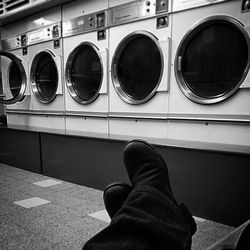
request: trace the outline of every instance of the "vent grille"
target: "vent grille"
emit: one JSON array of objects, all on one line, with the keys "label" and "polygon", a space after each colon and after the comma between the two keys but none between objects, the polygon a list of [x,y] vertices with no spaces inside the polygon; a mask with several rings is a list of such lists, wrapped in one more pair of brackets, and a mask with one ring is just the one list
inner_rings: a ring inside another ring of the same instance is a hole
[{"label": "vent grille", "polygon": [[0,0],[0,14],[1,16],[4,12],[4,4],[3,0]]},{"label": "vent grille", "polygon": [[0,15],[9,13],[9,12],[13,11],[30,3],[30,0],[0,0]]}]

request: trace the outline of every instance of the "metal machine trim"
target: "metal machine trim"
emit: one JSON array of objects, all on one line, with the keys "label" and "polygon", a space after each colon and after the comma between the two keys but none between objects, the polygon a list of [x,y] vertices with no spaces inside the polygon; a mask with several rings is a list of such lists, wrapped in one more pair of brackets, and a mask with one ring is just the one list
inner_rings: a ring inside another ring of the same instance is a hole
[{"label": "metal machine trim", "polygon": [[[44,51],[39,52],[34,58],[32,62],[30,74],[30,80],[31,88],[34,94],[38,101],[42,102],[40,103],[46,103],[44,104],[50,103],[56,98],[58,86],[60,84],[59,81],[59,74],[56,62],[54,61],[55,56],[51,51],[47,50],[42,50]],[[36,77],[35,77],[37,65],[39,60],[45,53],[49,55],[52,58],[57,70],[57,85],[56,90],[54,94],[49,100],[45,100],[41,98],[37,87],[36,84]]]},{"label": "metal machine trim", "polygon": [[[116,91],[123,101],[124,101],[130,104],[141,104],[146,102],[153,97],[153,96],[156,92],[161,82],[162,76],[163,75],[164,63],[163,53],[158,40],[154,35],[149,32],[145,31],[136,31],[129,34],[125,37],[123,39],[119,44],[115,51],[114,55],[112,59],[111,68],[111,74],[113,85]],[[117,64],[123,50],[128,43],[138,36],[145,36],[149,38],[154,42],[158,49],[160,54],[162,68],[161,66],[161,73],[158,82],[155,87],[147,97],[143,99],[137,100],[131,97],[124,92],[119,82],[117,70]]]},{"label": "metal machine trim", "polygon": [[[189,31],[185,34],[180,43],[176,54],[174,66],[175,76],[179,87],[182,93],[190,100],[200,104],[212,104],[220,102],[228,98],[234,94],[239,88],[241,86],[247,75],[250,67],[250,39],[248,34],[243,25],[233,17],[222,15],[216,15],[205,18],[199,21],[191,27]],[[183,77],[181,69],[181,63],[184,52],[188,43],[193,36],[199,31],[208,25],[217,21],[228,22],[239,30],[244,36],[246,40],[248,47],[248,62],[241,79],[235,87],[230,91],[224,95],[216,96],[213,98],[205,98],[197,95],[190,90],[187,85]]]},{"label": "metal machine trim", "polygon": [[4,56],[15,62],[17,64],[18,68],[20,71],[22,78],[21,87],[18,95],[15,97],[9,100],[5,100],[1,99],[4,98],[4,93],[0,98],[0,103],[5,104],[13,104],[20,101],[23,97],[25,94],[25,93],[27,86],[27,78],[23,64],[21,60],[16,56],[12,53],[7,51],[1,51],[0,49],[0,56]]},{"label": "metal machine trim", "polygon": [[[104,73],[103,70],[104,70],[103,63],[100,53],[99,49],[92,43],[90,42],[82,42],[84,43],[79,44],[70,54],[66,63],[65,75],[66,81],[66,85],[71,96],[71,97],[79,103],[85,105],[91,103],[95,100],[96,100],[100,93],[101,85],[102,87]],[[71,72],[72,64],[74,60],[75,57],[78,53],[83,47],[89,47],[95,51],[100,61],[101,69],[101,78],[98,90],[97,90],[95,95],[93,97],[88,100],[84,100],[77,95],[75,90],[74,89],[71,76]]]}]

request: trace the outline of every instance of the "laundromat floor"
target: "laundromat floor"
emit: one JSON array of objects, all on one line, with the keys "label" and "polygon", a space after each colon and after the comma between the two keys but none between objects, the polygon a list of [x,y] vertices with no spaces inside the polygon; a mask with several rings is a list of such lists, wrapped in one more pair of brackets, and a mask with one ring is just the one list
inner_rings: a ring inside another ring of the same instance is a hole
[{"label": "laundromat floor", "polygon": [[[102,199],[102,191],[93,189],[29,172],[0,163],[0,249],[23,249],[27,250],[32,249],[68,249],[72,250],[77,249],[81,249],[85,242],[99,231],[107,226],[109,219],[104,209],[104,205]],[[198,226],[198,230],[193,239],[193,249],[198,250],[203,250],[214,243],[233,230],[235,228],[198,218],[196,218]]]}]

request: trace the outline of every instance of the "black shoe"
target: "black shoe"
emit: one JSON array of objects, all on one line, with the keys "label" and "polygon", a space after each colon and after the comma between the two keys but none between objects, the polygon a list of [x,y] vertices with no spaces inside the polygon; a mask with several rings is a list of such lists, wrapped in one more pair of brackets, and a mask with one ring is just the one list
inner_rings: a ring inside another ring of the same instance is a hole
[{"label": "black shoe", "polygon": [[132,140],[125,144],[123,158],[124,156],[124,161],[127,172],[133,186],[146,185],[151,186],[162,192],[178,207],[182,214],[185,222],[189,227],[190,239],[186,246],[187,250],[191,249],[192,237],[197,230],[197,226],[195,221],[186,206],[182,202],[179,206],[173,195],[170,183],[167,165],[161,155],[157,152],[155,148],[148,143],[144,141],[140,140]]},{"label": "black shoe", "polygon": [[104,191],[103,196],[105,207],[111,219],[113,218],[113,217],[122,206],[122,205],[128,196],[132,189],[131,185],[128,184],[123,182],[114,182],[107,186]]},{"label": "black shoe", "polygon": [[153,146],[146,142],[141,140],[133,140],[126,143],[125,145],[123,154],[125,166],[129,177],[133,186],[135,187],[139,185],[145,185],[152,186],[167,195],[171,200],[176,202],[173,196],[172,190],[170,184],[169,176],[167,166],[164,160],[160,154],[156,150]]}]

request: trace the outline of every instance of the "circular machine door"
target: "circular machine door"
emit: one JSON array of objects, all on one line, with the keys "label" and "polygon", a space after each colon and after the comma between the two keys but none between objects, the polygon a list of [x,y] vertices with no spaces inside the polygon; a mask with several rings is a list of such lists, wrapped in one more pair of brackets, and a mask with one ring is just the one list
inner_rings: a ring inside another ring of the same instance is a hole
[{"label": "circular machine door", "polygon": [[0,103],[5,104],[13,104],[18,102],[21,101],[24,96],[27,84],[27,79],[24,67],[20,59],[13,54],[9,52],[5,51],[0,51]]},{"label": "circular machine door", "polygon": [[183,94],[191,100],[198,103],[205,104],[210,104],[219,102],[229,97],[235,93],[243,82],[249,70],[250,48],[249,36],[241,23],[231,17],[223,16],[214,16],[206,19],[199,23],[189,31],[183,39],[178,49],[175,62],[175,71],[178,84]]},{"label": "circular machine door", "polygon": [[100,54],[98,49],[93,44],[88,42],[84,42],[74,49],[70,54],[66,64],[66,83],[70,94],[78,103],[83,104],[88,104],[94,101],[98,97],[102,82],[103,76],[103,68]]},{"label": "circular machine door", "polygon": [[130,104],[140,104],[150,100],[156,92],[158,86],[159,86],[162,75],[163,67],[163,56],[157,39],[150,33],[142,31],[138,31],[130,34],[123,39],[118,46],[115,52],[112,63],[112,78],[114,86],[121,99]]},{"label": "circular machine door", "polygon": [[56,94],[58,87],[58,71],[57,66],[54,59],[54,56],[51,52],[47,51],[43,51],[39,53],[38,53],[33,60],[31,68],[31,84],[33,92],[38,100],[43,103],[49,103],[53,101],[56,96]]}]

